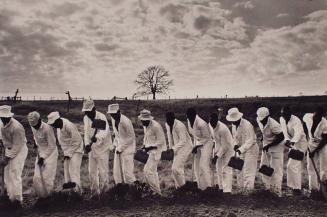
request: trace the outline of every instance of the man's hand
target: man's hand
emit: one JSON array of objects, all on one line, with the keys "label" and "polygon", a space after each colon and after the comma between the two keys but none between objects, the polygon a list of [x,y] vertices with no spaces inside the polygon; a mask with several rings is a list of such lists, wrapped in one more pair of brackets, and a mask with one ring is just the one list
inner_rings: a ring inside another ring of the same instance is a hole
[{"label": "man's hand", "polygon": [[290,147],[288,148],[293,148],[291,147],[295,145],[295,143],[290,141],[291,140],[286,140],[285,142],[285,146]]},{"label": "man's hand", "polygon": [[309,156],[311,159],[314,158],[315,154],[315,151],[311,151],[313,152],[309,152]]},{"label": "man's hand", "polygon": [[212,162],[213,165],[216,165],[218,158],[219,157],[215,155],[211,162]]},{"label": "man's hand", "polygon": [[145,152],[148,152],[152,150],[156,150],[158,148],[155,146],[149,146],[151,147],[146,147],[144,148]]},{"label": "man's hand", "polygon": [[192,153],[192,154],[196,154],[197,152],[197,146],[195,146],[194,148],[193,146]]},{"label": "man's hand", "polygon": [[193,146],[192,152],[193,154],[197,154],[198,148],[203,147],[203,145],[198,145],[194,147]]},{"label": "man's hand", "polygon": [[234,149],[235,153],[239,148],[239,145],[234,145]]},{"label": "man's hand", "polygon": [[263,151],[266,152],[268,152],[270,147],[269,145],[265,145],[267,146],[263,147]]},{"label": "man's hand", "polygon": [[72,157],[66,156],[64,156],[64,160],[70,160],[71,158]]},{"label": "man's hand", "polygon": [[10,160],[12,159],[8,157],[6,155],[3,162],[4,166],[7,166],[8,165]]},{"label": "man's hand", "polygon": [[88,153],[92,151],[92,148],[90,144],[89,144],[85,146],[85,150],[87,154]]},{"label": "man's hand", "polygon": [[92,137],[91,139],[92,143],[96,143],[97,142],[97,138],[96,137]]},{"label": "man's hand", "polygon": [[37,164],[40,166],[43,166],[44,164],[44,158],[40,157],[38,160]]}]

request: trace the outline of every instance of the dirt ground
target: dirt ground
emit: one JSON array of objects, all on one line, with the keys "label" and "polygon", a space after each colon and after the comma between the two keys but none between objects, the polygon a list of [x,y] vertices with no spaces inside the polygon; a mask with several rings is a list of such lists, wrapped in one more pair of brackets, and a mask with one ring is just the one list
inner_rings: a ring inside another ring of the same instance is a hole
[{"label": "dirt ground", "polygon": [[326,216],[327,202],[316,201],[303,197],[288,197],[278,198],[264,191],[257,191],[248,196],[235,194],[236,195],[226,196],[219,194],[212,195],[194,194],[190,196],[185,196],[173,197],[167,195],[161,198],[148,197],[141,200],[133,201],[109,201],[105,200],[97,201],[84,200],[77,202],[62,202],[52,203],[49,207],[41,209],[37,206],[32,206],[36,198],[28,198],[26,203],[24,209],[15,211],[5,212],[1,208],[0,216],[4,217],[23,216],[57,216],[61,217],[74,216],[127,216],[131,217],[168,216],[224,216],[232,217],[239,216],[269,216],[273,217],[286,216]]}]

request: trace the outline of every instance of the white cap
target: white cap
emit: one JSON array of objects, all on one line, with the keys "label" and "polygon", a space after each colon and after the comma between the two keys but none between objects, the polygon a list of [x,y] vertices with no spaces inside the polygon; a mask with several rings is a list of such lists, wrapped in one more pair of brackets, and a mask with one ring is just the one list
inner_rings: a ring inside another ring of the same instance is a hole
[{"label": "white cap", "polygon": [[95,106],[95,104],[93,100],[91,99],[86,99],[85,101],[84,99],[83,105],[82,112],[88,111],[92,111],[92,110]]},{"label": "white cap", "polygon": [[149,110],[144,109],[139,113],[141,114],[137,117],[142,121],[143,120],[151,120],[154,118],[151,116],[151,112]]},{"label": "white cap", "polygon": [[260,107],[257,111],[257,116],[259,121],[261,121],[265,118],[270,115],[269,110],[268,108],[264,107]]},{"label": "white cap", "polygon": [[239,120],[243,117],[243,113],[239,112],[238,108],[235,107],[228,110],[228,115],[226,117],[227,121],[234,122]]},{"label": "white cap", "polygon": [[30,112],[27,117],[29,123],[32,127],[37,125],[39,123],[40,115],[37,111],[32,111],[34,112]]},{"label": "white cap", "polygon": [[53,124],[56,120],[60,118],[60,115],[58,111],[54,111],[56,112],[52,112],[46,117],[48,118],[48,122],[46,122],[50,125]]},{"label": "white cap", "polygon": [[0,106],[0,117],[7,118],[12,117],[14,115],[11,111],[11,106],[7,105],[2,105],[4,106]]},{"label": "white cap", "polygon": [[113,114],[114,114],[118,112],[119,110],[119,104],[110,104],[108,107],[108,112],[106,113]]}]

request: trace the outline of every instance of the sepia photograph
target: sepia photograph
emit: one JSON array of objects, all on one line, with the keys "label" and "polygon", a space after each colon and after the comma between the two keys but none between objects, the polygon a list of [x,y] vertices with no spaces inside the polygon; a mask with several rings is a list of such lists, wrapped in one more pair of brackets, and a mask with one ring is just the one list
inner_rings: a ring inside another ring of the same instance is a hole
[{"label": "sepia photograph", "polygon": [[45,216],[68,217],[126,216],[131,217],[202,217],[293,217],[327,217],[327,0],[0,0],[0,217],[41,217]]}]

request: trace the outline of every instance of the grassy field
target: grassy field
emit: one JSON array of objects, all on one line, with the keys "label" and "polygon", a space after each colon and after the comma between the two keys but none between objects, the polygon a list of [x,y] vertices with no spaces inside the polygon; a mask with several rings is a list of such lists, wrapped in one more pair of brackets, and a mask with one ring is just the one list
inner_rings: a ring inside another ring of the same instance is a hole
[{"label": "grassy field", "polygon": [[[272,98],[251,98],[229,99],[194,99],[172,100],[142,101],[117,101],[120,105],[122,113],[132,119],[137,137],[137,147],[142,147],[143,129],[137,119],[139,111],[145,108],[150,110],[155,118],[164,126],[164,116],[167,111],[174,111],[179,119],[186,122],[185,112],[188,107],[192,107],[196,108],[201,117],[207,121],[212,112],[216,112],[218,107],[223,107],[226,113],[229,108],[236,106],[244,113],[244,117],[252,122],[256,128],[259,135],[259,131],[255,121],[257,108],[261,106],[267,106],[271,111],[273,117],[279,118],[280,110],[283,106],[290,106],[301,119],[306,112],[312,112],[317,105],[327,108],[327,96],[316,96],[312,97],[294,97]],[[70,113],[67,112],[67,102],[63,101],[29,101],[27,102],[21,102],[14,105],[12,110],[15,114],[15,118],[19,120],[25,127],[28,140],[32,142],[32,132],[27,122],[26,115],[30,112],[35,110],[40,112],[43,119],[46,120],[46,115],[53,111],[59,111],[63,117],[66,117],[77,125],[82,135],[83,133],[83,113],[81,112],[82,104],[81,100],[72,102]],[[29,153],[25,165],[23,173],[23,184],[24,194],[29,194],[33,192],[32,187],[32,179],[34,171],[34,164],[36,155],[35,151],[31,145],[29,145]],[[173,180],[171,176],[171,162],[161,162],[158,168],[161,186],[164,192],[169,188],[173,188]],[[63,156],[60,150],[60,158],[58,162],[57,174],[55,184],[56,190],[60,190],[63,182]],[[81,176],[83,188],[88,189],[89,183],[87,165],[87,156],[85,156],[82,163]],[[101,112],[106,113],[108,104],[113,103],[113,101],[96,101],[96,107]],[[143,181],[143,165],[139,163],[135,162],[135,174],[139,180]],[[303,180],[303,187],[306,188],[308,183],[306,168],[306,164],[304,161]],[[191,178],[191,160],[189,159],[186,168],[187,179]],[[261,179],[257,173],[256,184],[257,189],[262,188]],[[110,157],[110,169],[112,169],[113,156]],[[286,179],[286,174],[284,174],[283,186],[285,189]],[[110,171],[110,180],[113,185],[112,171]],[[0,101],[0,105],[7,104]],[[226,122],[224,115],[222,122]],[[285,161],[287,156],[285,155]]]}]

